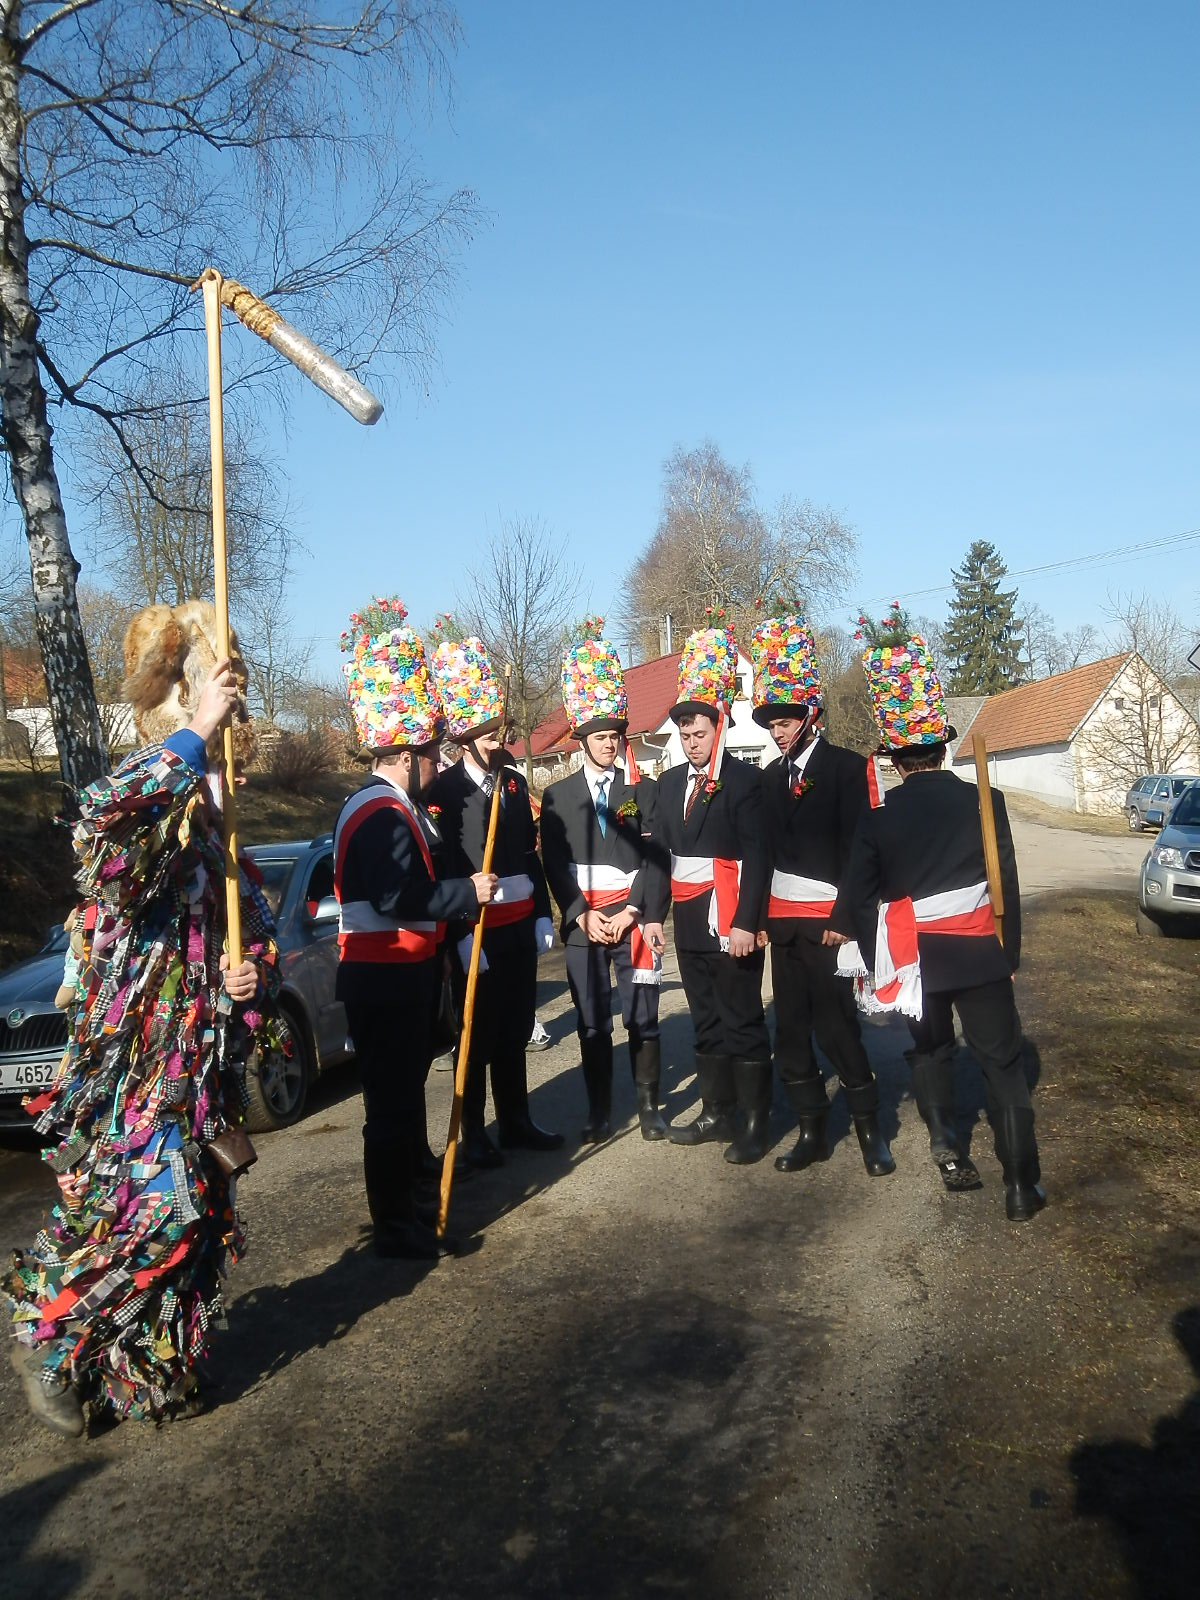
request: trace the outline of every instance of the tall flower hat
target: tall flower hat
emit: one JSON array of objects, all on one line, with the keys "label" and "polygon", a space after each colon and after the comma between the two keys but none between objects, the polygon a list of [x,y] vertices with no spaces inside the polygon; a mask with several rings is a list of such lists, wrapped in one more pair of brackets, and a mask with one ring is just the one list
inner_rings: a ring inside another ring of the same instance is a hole
[{"label": "tall flower hat", "polygon": [[446,719],[448,736],[459,743],[498,729],[503,715],[503,693],[501,684],[494,675],[486,647],[478,637],[469,636],[460,642],[445,638],[434,651],[430,665]]},{"label": "tall flower hat", "polygon": [[622,667],[616,648],[605,639],[585,639],[569,648],[562,663],[561,682],[563,704],[572,737],[581,738],[589,733],[613,730],[625,734],[628,720],[628,702]]},{"label": "tall flower hat", "polygon": [[351,708],[359,740],[364,747],[377,750],[427,745],[442,737],[446,725],[437,691],[427,664],[421,639],[410,627],[402,625],[374,633],[362,626],[357,612],[350,619],[355,630],[349,662],[343,664]]},{"label": "tall flower hat", "polygon": [[753,666],[753,718],[760,726],[768,726],[774,716],[801,714],[820,706],[822,699],[819,667],[812,634],[800,613],[791,613],[765,620],[755,628],[750,644],[750,655]]},{"label": "tall flower hat", "polygon": [[943,688],[926,642],[920,635],[914,634],[902,643],[876,645],[864,654],[863,663],[884,752],[912,746],[945,742],[956,737],[956,731],[948,722]]},{"label": "tall flower hat", "polygon": [[684,643],[678,673],[677,702],[668,712],[676,724],[684,717],[700,712],[710,713],[714,718],[723,710],[727,722],[732,724],[731,708],[736,693],[738,648],[730,629],[705,628],[690,633]]}]

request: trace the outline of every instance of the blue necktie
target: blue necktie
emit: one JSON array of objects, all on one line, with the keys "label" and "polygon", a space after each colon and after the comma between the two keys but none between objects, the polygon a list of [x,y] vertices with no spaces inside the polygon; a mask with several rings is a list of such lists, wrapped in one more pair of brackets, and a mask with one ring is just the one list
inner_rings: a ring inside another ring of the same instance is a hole
[{"label": "blue necktie", "polygon": [[596,806],[597,816],[602,837],[606,835],[608,810],[606,801],[607,787],[611,779],[607,775],[596,781]]}]

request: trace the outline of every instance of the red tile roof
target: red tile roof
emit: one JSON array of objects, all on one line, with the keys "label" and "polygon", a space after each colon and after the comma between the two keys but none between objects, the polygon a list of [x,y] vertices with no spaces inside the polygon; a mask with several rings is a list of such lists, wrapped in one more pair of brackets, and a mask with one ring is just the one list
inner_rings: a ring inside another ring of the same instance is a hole
[{"label": "red tile roof", "polygon": [[[969,735],[983,734],[990,753],[1067,743],[1128,658],[1124,652],[988,698],[971,725]],[[971,741],[965,738],[955,761],[959,764],[972,760]]]},{"label": "red tile roof", "polygon": [[7,703],[10,708],[20,707],[27,702],[33,705],[44,705],[46,700],[45,682],[39,654],[35,649],[7,646],[3,651],[4,690]]},{"label": "red tile roof", "polygon": [[[673,653],[625,670],[624,676],[628,694],[629,734],[633,736],[652,732],[665,722],[669,708],[675,703],[680,654]],[[569,737],[565,712],[559,708],[534,729],[530,738],[531,753],[534,757],[557,751],[568,752],[578,748],[577,742]],[[524,740],[517,739],[509,747],[517,756],[524,756]]]}]

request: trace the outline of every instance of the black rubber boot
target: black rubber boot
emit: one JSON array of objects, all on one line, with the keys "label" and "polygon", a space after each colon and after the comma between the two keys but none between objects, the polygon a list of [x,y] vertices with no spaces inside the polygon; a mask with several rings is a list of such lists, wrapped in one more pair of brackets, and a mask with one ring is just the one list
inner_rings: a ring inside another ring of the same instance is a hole
[{"label": "black rubber boot", "polygon": [[1034,1129],[1034,1113],[1030,1108],[1005,1107],[994,1129],[996,1152],[1001,1162],[1006,1190],[1006,1215],[1010,1221],[1030,1220],[1046,1203],[1046,1197],[1040,1181],[1040,1165]]},{"label": "black rubber boot", "polygon": [[868,1083],[854,1087],[842,1086],[851,1111],[866,1170],[871,1177],[894,1174],[896,1163],[880,1130],[878,1119],[878,1086],[873,1077]]},{"label": "black rubber boot", "polygon": [[829,1156],[826,1135],[829,1112],[827,1106],[824,1111],[801,1112],[799,1117],[796,1142],[789,1152],[776,1158],[775,1169],[782,1172],[802,1171],[810,1166],[827,1160]]},{"label": "black rubber boot", "polygon": [[766,1155],[772,1090],[772,1066],[769,1060],[736,1060],[732,1065],[742,1126],[734,1141],[724,1152],[724,1159],[733,1164],[751,1164],[760,1161]]},{"label": "black rubber boot", "polygon": [[601,1143],[610,1136],[613,1062],[613,1044],[611,1035],[601,1035],[594,1038],[581,1040],[581,1058],[588,1103],[588,1120],[580,1134],[582,1143]]},{"label": "black rubber boot", "polygon": [[931,1154],[948,1192],[957,1193],[981,1189],[982,1180],[974,1164],[963,1150],[955,1124],[953,1074],[953,1045],[932,1056],[909,1050],[905,1054],[913,1073],[914,1089],[918,1109],[929,1131]]},{"label": "black rubber boot", "polygon": [[630,1056],[636,1092],[639,1123],[643,1139],[647,1141],[659,1141],[667,1137],[667,1126],[659,1109],[661,1054],[659,1038],[645,1040],[635,1031],[631,1030],[629,1037]]},{"label": "black rubber boot", "polygon": [[689,1124],[668,1126],[668,1137],[673,1144],[688,1146],[709,1142],[730,1143],[737,1133],[734,1115],[737,1100],[732,1061],[729,1057],[696,1054],[696,1067],[702,1102],[701,1113]]},{"label": "black rubber boot", "polygon": [[364,1176],[368,1205],[373,1227],[376,1254],[384,1258],[436,1259],[447,1246],[439,1242],[433,1229],[417,1219],[412,1188],[414,1167],[413,1141],[408,1138],[396,1138],[380,1141],[364,1141]]},{"label": "black rubber boot", "polygon": [[482,1120],[468,1119],[464,1113],[461,1126],[461,1141],[460,1146],[461,1158],[469,1167],[479,1170],[495,1169],[503,1165],[504,1158],[487,1133]]},{"label": "black rubber boot", "polygon": [[550,1151],[561,1147],[564,1141],[563,1134],[543,1129],[534,1122],[530,1112],[526,1071],[525,1050],[523,1046],[498,1061],[493,1059],[492,1070],[493,1097],[495,1101],[498,1143],[501,1149],[526,1149],[536,1151]]}]

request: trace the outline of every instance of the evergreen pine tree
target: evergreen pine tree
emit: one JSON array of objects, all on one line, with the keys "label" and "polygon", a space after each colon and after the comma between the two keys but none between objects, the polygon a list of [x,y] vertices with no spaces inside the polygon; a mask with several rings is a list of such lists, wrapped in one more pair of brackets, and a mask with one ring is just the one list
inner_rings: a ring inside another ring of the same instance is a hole
[{"label": "evergreen pine tree", "polygon": [[1008,569],[990,541],[975,540],[970,547],[962,567],[953,571],[954,593],[943,638],[949,674],[948,693],[966,695],[994,695],[1019,684],[1025,676],[1021,657],[1024,644],[1015,610],[1017,592],[999,587]]}]

